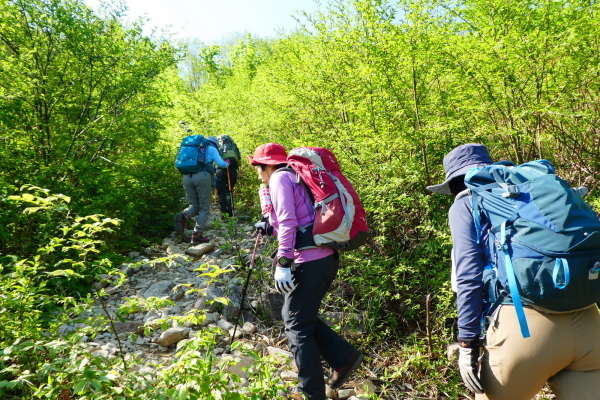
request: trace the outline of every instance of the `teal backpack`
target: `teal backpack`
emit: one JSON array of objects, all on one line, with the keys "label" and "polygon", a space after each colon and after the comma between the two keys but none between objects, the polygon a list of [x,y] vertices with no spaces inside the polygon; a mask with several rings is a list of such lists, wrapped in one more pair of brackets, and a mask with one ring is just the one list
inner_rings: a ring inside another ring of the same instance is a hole
[{"label": "teal backpack", "polygon": [[206,148],[209,144],[209,141],[202,135],[191,135],[186,137],[182,140],[175,162],[175,166],[182,174],[189,173],[194,173],[206,169]]},{"label": "teal backpack", "polygon": [[488,295],[491,309],[488,315],[500,304],[506,300],[514,305],[519,321],[523,337],[530,336],[523,309],[524,304],[554,312],[565,312],[583,309],[600,301],[600,221],[597,214],[583,199],[588,190],[584,188],[571,189],[566,181],[557,176],[551,163],[546,160],[538,160],[516,166],[509,162],[502,162],[483,167],[471,169],[465,176],[465,183],[472,197],[472,207],[478,241],[481,237],[482,217],[490,223],[489,241],[493,264],[484,270],[484,286]]}]

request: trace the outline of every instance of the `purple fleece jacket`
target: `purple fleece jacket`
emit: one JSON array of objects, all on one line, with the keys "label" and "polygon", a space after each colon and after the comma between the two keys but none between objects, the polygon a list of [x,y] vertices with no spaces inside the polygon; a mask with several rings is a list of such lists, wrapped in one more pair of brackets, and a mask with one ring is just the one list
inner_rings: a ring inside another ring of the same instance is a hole
[{"label": "purple fleece jacket", "polygon": [[296,183],[296,174],[290,171],[279,171],[271,175],[269,185],[271,200],[273,207],[269,220],[278,239],[278,248],[277,257],[293,258],[297,264],[320,259],[335,253],[333,249],[327,246],[296,251],[294,247],[296,236],[297,227],[309,225],[314,221],[315,211],[306,187],[302,184]]}]

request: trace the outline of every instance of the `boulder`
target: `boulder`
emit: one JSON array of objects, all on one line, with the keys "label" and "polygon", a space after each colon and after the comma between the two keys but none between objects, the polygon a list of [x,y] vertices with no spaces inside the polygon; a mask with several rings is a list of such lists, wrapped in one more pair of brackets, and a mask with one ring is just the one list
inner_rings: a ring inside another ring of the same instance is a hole
[{"label": "boulder", "polygon": [[214,243],[205,243],[190,247],[184,252],[187,254],[196,257],[201,257],[201,256],[210,252],[214,250],[215,246]]},{"label": "boulder", "polygon": [[176,327],[174,328],[170,328],[162,333],[157,341],[159,345],[164,347],[168,347],[188,337],[190,330],[189,328],[181,327]]}]

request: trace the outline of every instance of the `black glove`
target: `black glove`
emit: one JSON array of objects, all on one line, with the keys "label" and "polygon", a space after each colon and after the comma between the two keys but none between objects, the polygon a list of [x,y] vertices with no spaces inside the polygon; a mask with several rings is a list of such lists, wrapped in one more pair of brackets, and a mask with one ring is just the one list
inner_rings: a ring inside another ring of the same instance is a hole
[{"label": "black glove", "polygon": [[272,235],[274,230],[273,228],[268,221],[268,217],[263,217],[260,221],[255,224],[256,231],[262,235],[266,235],[270,236]]}]

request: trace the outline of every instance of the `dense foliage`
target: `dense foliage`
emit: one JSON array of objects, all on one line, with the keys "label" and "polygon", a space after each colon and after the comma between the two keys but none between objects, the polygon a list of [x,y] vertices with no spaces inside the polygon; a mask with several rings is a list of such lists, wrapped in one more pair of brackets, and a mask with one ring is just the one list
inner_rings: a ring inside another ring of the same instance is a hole
[{"label": "dense foliage", "polygon": [[[52,370],[46,362],[57,355],[68,358],[68,344],[47,347],[47,339],[56,334],[56,309],[75,307],[73,297],[87,298],[86,286],[97,273],[111,272],[111,262],[136,243],[153,240],[170,231],[171,215],[180,208],[182,190],[171,160],[182,136],[176,121],[187,120],[194,132],[210,136],[231,134],[245,155],[264,142],[278,142],[289,148],[302,145],[331,147],[363,200],[374,235],[367,249],[343,257],[344,267],[329,307],[363,312],[368,323],[363,345],[376,349],[387,360],[376,367],[389,399],[401,392],[432,398],[457,398],[464,392],[454,369],[445,358],[445,345],[454,338],[452,295],[448,285],[450,240],[445,215],[452,199],[429,194],[424,188],[443,179],[441,158],[453,146],[469,142],[486,143],[495,158],[518,162],[547,157],[573,185],[585,185],[592,190],[589,200],[599,210],[600,156],[599,116],[600,16],[596,2],[569,0],[432,0],[333,0],[322,2],[317,12],[298,16],[304,27],[279,38],[264,39],[248,36],[220,45],[188,42],[187,51],[172,41],[142,36],[142,23],[124,25],[120,7],[108,7],[98,16],[77,0],[0,0],[0,251],[1,281],[0,348],[4,349],[0,389],[46,397],[59,390],[46,380]],[[236,192],[237,208],[255,216],[257,180],[254,171],[244,162]],[[22,366],[36,372],[27,378],[32,385],[8,383]],[[143,398],[141,390],[121,398]],[[3,363],[14,358],[15,366]]]}]

